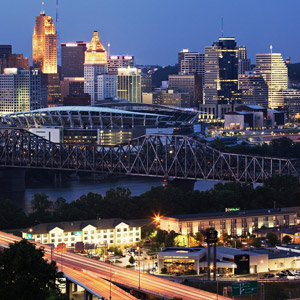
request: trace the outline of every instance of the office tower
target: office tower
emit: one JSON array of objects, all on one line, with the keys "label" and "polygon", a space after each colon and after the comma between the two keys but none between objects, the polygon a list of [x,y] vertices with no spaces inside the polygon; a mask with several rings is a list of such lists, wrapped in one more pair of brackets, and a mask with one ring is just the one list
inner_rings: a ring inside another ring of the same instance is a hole
[{"label": "office tower", "polygon": [[169,90],[165,91],[165,90],[161,92],[161,100],[160,104],[162,105],[178,107],[183,107],[187,108],[191,106],[191,105],[190,101],[191,97],[190,93],[186,92],[187,93],[172,91],[174,90]]},{"label": "office tower", "polygon": [[97,31],[94,31],[93,37],[85,53],[84,74],[84,92],[91,96],[91,105],[93,105],[108,98],[115,98],[117,95],[116,89],[117,83],[117,75],[108,75],[107,60],[107,53],[105,49],[100,41]]},{"label": "office tower", "polygon": [[108,74],[117,75],[118,73],[118,68],[121,68],[134,67],[134,56],[130,55],[109,55],[108,58]]},{"label": "office tower", "polygon": [[221,37],[218,42],[216,42],[211,46],[205,48],[205,66],[204,103],[208,104],[211,103],[225,103],[239,100],[238,85],[238,57],[239,47],[236,46],[235,38],[229,38]]},{"label": "office tower", "polygon": [[20,68],[29,69],[29,62],[28,58],[24,58],[22,54],[8,54],[1,58],[0,59],[0,74],[2,74],[5,68]]},{"label": "office tower", "polygon": [[144,93],[151,93],[152,91],[152,77],[146,77],[142,76],[141,79],[141,92]]},{"label": "office tower", "polygon": [[61,90],[62,98],[64,98],[68,96],[79,96],[84,94],[84,78],[82,77],[67,77],[62,81],[61,82]]},{"label": "office tower", "polygon": [[39,16],[36,17],[36,21],[32,40],[33,54],[33,67],[38,68],[45,74],[57,74],[57,40],[55,32],[55,27],[53,21],[51,17],[46,15],[44,11],[42,11]]},{"label": "office tower", "polygon": [[5,58],[7,55],[12,54],[12,46],[10,45],[0,45],[0,59],[3,58]]},{"label": "office tower", "polygon": [[97,76],[97,88],[98,86],[97,93],[97,99],[101,101],[102,100],[111,99],[116,98],[117,94],[117,77],[116,75],[102,74]]},{"label": "office tower", "polygon": [[291,64],[291,57],[287,57],[286,59],[286,63],[287,65]]},{"label": "office tower", "polygon": [[32,39],[33,53],[33,64],[34,68],[39,68],[42,72],[42,86],[48,89],[48,105],[51,106],[61,105],[62,103],[59,76],[57,72],[57,38],[55,32],[55,27],[53,21],[51,17],[46,15],[43,10],[38,17],[37,15]]},{"label": "office tower", "polygon": [[238,74],[245,74],[245,72],[247,72],[251,70],[251,63],[250,59],[247,58],[247,51],[245,46],[239,46],[238,57]]},{"label": "office tower", "polygon": [[87,43],[80,41],[78,41],[74,43],[61,43],[61,78],[63,79],[66,77],[84,77],[84,60]]},{"label": "office tower", "polygon": [[259,72],[247,72],[244,74],[239,75],[239,86],[241,90],[242,96],[242,103],[248,105],[259,105],[265,108],[268,108],[268,86],[263,77]]},{"label": "office tower", "polygon": [[284,98],[282,92],[288,88],[288,69],[280,53],[274,53],[270,52],[272,53],[258,54],[256,56],[256,70],[261,73],[264,77],[269,89],[268,103],[268,107],[274,109],[274,108],[283,107],[284,103]]},{"label": "office tower", "polygon": [[168,88],[172,90],[174,90],[178,92],[186,93],[186,92],[190,94],[190,105],[195,107],[199,107],[199,104],[203,103],[202,102],[202,77],[203,76],[194,74],[195,75],[169,75],[169,83]]},{"label": "office tower", "polygon": [[197,52],[190,52],[189,49],[184,49],[178,53],[178,65],[179,71],[178,71],[180,75],[188,75],[199,74],[203,76],[204,76],[204,54],[201,54]]},{"label": "office tower", "polygon": [[13,68],[7,68],[4,70],[4,74],[0,75],[0,113],[9,113],[23,111],[28,111],[44,107],[43,102],[42,93],[43,95],[41,84],[41,74],[40,70],[34,69],[29,70]]},{"label": "office tower", "polygon": [[118,82],[117,89],[117,94],[120,99],[125,99],[129,101],[130,102],[136,103],[140,103],[141,101],[141,76],[138,72],[137,68],[119,68],[118,71],[117,84]]}]

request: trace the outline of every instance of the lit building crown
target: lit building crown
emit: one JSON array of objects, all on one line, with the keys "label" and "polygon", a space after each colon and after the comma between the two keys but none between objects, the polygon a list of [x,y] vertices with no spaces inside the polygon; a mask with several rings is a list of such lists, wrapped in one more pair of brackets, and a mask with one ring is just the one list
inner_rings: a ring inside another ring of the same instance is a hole
[{"label": "lit building crown", "polygon": [[94,34],[92,39],[85,53],[85,64],[88,65],[106,65],[107,63],[107,53],[104,47],[100,41],[100,39],[97,31],[94,31]]}]

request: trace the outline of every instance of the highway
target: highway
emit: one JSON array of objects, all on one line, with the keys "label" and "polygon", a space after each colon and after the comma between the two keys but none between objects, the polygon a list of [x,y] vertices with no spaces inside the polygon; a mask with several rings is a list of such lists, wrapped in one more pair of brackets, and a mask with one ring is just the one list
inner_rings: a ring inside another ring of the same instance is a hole
[{"label": "highway", "polygon": [[[68,274],[69,270],[81,270],[82,276],[89,276],[81,279],[84,284],[86,284],[87,280],[100,278],[114,282],[121,286],[131,289],[138,290],[147,294],[167,299],[170,299],[174,297],[182,298],[184,300],[208,300],[212,299],[227,300],[230,298],[225,297],[194,288],[190,287],[148,274],[140,273],[134,270],[128,269],[98,261],[93,260],[73,253],[57,253],[54,251],[53,257],[56,261],[58,267]],[[4,244],[6,245],[10,242],[21,240],[15,236],[0,232],[0,244]],[[45,251],[45,257],[50,260],[52,247],[36,243],[36,245],[44,247]]]}]

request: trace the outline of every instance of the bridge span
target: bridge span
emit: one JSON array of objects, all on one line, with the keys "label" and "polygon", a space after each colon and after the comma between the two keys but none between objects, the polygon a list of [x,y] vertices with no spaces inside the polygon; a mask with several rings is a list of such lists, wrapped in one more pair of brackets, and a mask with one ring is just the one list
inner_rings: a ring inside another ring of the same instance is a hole
[{"label": "bridge span", "polygon": [[[43,247],[45,251],[45,259],[50,261],[52,257],[57,263],[58,268],[63,271],[66,277],[76,282],[81,286],[87,289],[88,293],[97,297],[101,296],[109,300],[110,291],[109,287],[112,288],[112,295],[111,299],[138,299],[117,287],[116,285],[135,292],[141,295],[144,294],[166,299],[171,299],[175,297],[185,300],[228,300],[229,298],[225,297],[177,283],[151,275],[109,264],[71,253],[62,253],[52,252],[50,246],[35,243],[37,247]],[[8,246],[12,243],[21,239],[13,235],[2,232],[0,232],[0,245]],[[111,286],[109,281],[113,283]],[[86,299],[90,299],[87,295]]]},{"label": "bridge span", "polygon": [[300,161],[296,159],[289,159],[228,153],[217,150],[206,144],[188,136],[155,134],[142,136],[132,140],[128,143],[114,146],[101,146],[93,144],[54,144],[23,129],[5,128],[0,128],[0,167],[17,168],[31,168],[61,170],[80,172],[122,174],[140,176],[151,176],[169,178],[200,180],[215,180],[259,183],[274,174],[283,175],[290,174],[300,179]]}]

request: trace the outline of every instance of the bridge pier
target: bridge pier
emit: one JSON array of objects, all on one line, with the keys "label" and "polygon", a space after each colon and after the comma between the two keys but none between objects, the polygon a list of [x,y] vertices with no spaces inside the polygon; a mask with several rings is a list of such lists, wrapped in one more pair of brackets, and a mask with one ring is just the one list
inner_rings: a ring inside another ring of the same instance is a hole
[{"label": "bridge pier", "polygon": [[179,188],[180,189],[186,192],[195,190],[194,189],[194,185],[196,181],[195,180],[183,179],[176,179],[175,177],[175,179],[168,181],[168,185]]},{"label": "bridge pier", "polygon": [[0,186],[2,191],[5,192],[24,192],[25,190],[25,169],[17,168],[18,169],[12,168],[0,168]]}]

